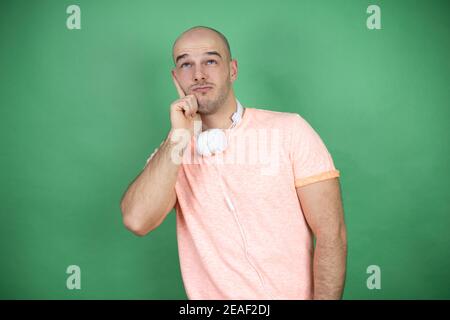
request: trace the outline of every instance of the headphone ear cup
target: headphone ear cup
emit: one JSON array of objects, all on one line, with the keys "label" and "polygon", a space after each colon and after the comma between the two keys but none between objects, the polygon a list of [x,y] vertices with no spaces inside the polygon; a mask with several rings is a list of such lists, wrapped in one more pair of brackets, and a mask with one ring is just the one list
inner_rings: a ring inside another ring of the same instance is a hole
[{"label": "headphone ear cup", "polygon": [[209,151],[214,154],[223,152],[227,147],[227,138],[225,133],[224,130],[220,129],[210,129],[208,133],[207,142]]},{"label": "headphone ear cup", "polygon": [[227,147],[227,138],[225,132],[221,129],[210,129],[200,133],[197,138],[196,147],[198,154],[205,156],[210,156],[213,154],[223,152]]},{"label": "headphone ear cup", "polygon": [[208,131],[203,131],[205,132],[202,132],[198,135],[196,145],[196,149],[198,153],[199,154],[203,156],[211,156],[211,153],[209,149],[208,148]]}]

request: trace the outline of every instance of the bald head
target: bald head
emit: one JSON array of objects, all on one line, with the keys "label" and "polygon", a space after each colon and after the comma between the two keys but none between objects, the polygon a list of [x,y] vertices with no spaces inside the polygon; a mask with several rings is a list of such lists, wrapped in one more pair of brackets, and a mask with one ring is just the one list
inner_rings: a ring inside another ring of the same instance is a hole
[{"label": "bald head", "polygon": [[214,114],[223,107],[229,111],[236,108],[235,105],[234,94],[232,86],[237,77],[237,63],[236,59],[232,59],[227,39],[218,31],[208,27],[198,26],[189,29],[182,33],[175,41],[173,47],[173,56],[174,66],[172,73],[175,78],[186,95],[194,95],[197,100],[199,113],[205,115],[210,115]]},{"label": "bald head", "polygon": [[176,63],[179,54],[184,49],[188,49],[199,47],[217,46],[219,50],[219,55],[221,52],[223,56],[222,58],[231,61],[231,52],[228,40],[226,38],[223,34],[216,30],[212,28],[204,26],[195,26],[183,32],[175,41],[172,48],[172,51],[174,63]]}]

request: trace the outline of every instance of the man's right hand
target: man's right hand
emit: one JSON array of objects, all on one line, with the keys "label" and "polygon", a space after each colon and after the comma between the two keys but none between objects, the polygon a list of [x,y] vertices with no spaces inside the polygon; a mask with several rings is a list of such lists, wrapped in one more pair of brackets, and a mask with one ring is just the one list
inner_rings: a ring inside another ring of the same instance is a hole
[{"label": "man's right hand", "polygon": [[[180,98],[171,104],[170,111],[170,115],[172,130],[177,129],[186,129],[190,131],[191,137],[194,133],[194,121],[202,121],[198,112],[197,114],[198,108],[197,99],[195,95],[186,95],[176,78],[172,70],[172,78],[177,91]],[[201,131],[201,124],[199,128]]]}]

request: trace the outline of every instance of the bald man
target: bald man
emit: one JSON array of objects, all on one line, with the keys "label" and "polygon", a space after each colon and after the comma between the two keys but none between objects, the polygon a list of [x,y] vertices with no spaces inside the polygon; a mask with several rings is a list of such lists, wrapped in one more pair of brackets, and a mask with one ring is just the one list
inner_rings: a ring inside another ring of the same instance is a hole
[{"label": "bald man", "polygon": [[[235,96],[233,85],[238,73],[237,61],[233,59],[228,41],[219,31],[208,27],[198,26],[184,32],[174,41],[172,79],[179,98],[170,105],[171,129],[161,144],[149,157],[143,170],[130,185],[122,198],[121,207],[125,226],[137,235],[144,236],[159,226],[174,207],[176,211],[178,250],[184,286],[189,299],[340,299],[344,288],[347,250],[346,231],[340,191],[339,172],[335,167],[331,156],[317,132],[299,114],[244,107]],[[269,140],[271,154],[262,161],[248,161],[262,154]],[[241,155],[245,161],[237,161]]]}]

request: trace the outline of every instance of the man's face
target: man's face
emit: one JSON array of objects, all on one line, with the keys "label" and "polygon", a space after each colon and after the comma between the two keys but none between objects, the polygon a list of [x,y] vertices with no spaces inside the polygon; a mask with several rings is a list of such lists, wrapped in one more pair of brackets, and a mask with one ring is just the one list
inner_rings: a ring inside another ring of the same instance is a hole
[{"label": "man's face", "polygon": [[232,84],[236,78],[237,74],[237,63],[235,60],[229,61],[228,52],[221,38],[212,31],[200,29],[190,31],[179,38],[175,45],[173,52],[173,56],[175,63],[174,73],[179,83],[187,95],[192,94],[196,96],[198,103],[198,112],[201,114],[214,114],[226,100],[230,92]]}]

